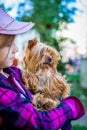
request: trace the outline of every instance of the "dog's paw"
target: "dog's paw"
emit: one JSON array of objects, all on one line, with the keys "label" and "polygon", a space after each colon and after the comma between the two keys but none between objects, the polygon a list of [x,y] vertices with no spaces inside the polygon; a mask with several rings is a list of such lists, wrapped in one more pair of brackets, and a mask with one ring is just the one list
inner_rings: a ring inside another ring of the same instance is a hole
[{"label": "dog's paw", "polygon": [[50,110],[56,108],[60,103],[60,101],[56,100],[58,101],[55,101],[51,99],[46,99],[46,101],[43,105],[43,109],[46,110]]},{"label": "dog's paw", "polygon": [[32,102],[37,109],[41,110],[43,105],[43,99],[42,101],[43,95],[40,95],[40,93],[36,93],[38,94],[33,95],[33,101]]},{"label": "dog's paw", "polygon": [[44,95],[39,93],[37,94],[35,94],[33,99],[33,103],[36,108],[40,110],[50,110],[56,107],[59,103],[60,102],[55,101],[50,98],[50,100],[48,97],[44,97]]}]

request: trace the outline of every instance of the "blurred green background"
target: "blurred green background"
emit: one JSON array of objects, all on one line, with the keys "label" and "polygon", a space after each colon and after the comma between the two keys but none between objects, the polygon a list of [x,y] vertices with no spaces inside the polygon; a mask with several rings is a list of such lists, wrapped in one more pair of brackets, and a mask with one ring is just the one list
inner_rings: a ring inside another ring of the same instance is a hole
[{"label": "blurred green background", "polygon": [[[37,36],[41,41],[46,43],[55,48],[60,52],[61,56],[61,60],[59,61],[57,69],[60,72],[65,76],[69,83],[71,83],[71,95],[75,95],[76,96],[82,101],[87,111],[87,45],[87,30],[84,23],[86,22],[87,10],[87,4],[85,0],[40,0],[42,1],[36,0],[13,0],[12,2],[9,0],[0,0],[0,6],[6,10],[14,17],[18,20],[27,21],[31,21],[35,23],[35,25],[33,29],[28,34],[21,36],[18,37],[18,40],[20,40],[21,44],[17,44],[21,53],[16,56],[17,63],[14,62],[14,65],[18,65],[19,67],[23,68],[23,63],[22,58],[23,52],[25,45],[24,43],[31,38]],[[72,122],[73,130],[87,130],[87,115],[84,116],[84,117],[79,120],[75,121]],[[77,25],[77,22],[81,16],[84,21],[81,21],[80,25],[79,22]],[[72,25],[74,29],[72,32],[69,28],[70,26],[70,29]],[[86,39],[84,41],[83,37],[84,38]],[[83,18],[84,15],[84,20]],[[78,19],[77,21],[75,20]]]}]

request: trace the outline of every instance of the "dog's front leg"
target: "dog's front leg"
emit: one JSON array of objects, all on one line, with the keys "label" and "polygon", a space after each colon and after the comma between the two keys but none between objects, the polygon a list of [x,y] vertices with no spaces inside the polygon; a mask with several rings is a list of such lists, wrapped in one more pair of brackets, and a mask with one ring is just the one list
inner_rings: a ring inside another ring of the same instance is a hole
[{"label": "dog's front leg", "polygon": [[31,90],[33,91],[31,92],[37,92],[39,87],[38,88],[39,82],[39,81],[38,77],[34,74],[28,71],[29,72],[26,71],[24,72],[22,72],[22,81],[24,82],[25,86],[29,88]]},{"label": "dog's front leg", "polygon": [[38,91],[39,87],[39,78],[33,73],[29,71],[28,74],[28,81],[29,87],[32,91],[36,93]]}]

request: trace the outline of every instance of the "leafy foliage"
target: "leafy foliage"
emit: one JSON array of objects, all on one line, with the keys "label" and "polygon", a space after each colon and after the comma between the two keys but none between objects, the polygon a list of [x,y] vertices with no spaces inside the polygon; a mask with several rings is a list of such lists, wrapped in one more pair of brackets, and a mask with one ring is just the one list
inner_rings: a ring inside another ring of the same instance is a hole
[{"label": "leafy foliage", "polygon": [[[75,0],[69,0],[71,1],[63,0],[42,0],[40,3],[39,0],[32,0],[32,13],[30,12],[31,13],[26,13],[26,15],[24,15],[23,20],[24,21],[30,21],[30,20],[34,22],[35,24],[35,28],[39,33],[41,37],[41,40],[44,41],[51,42],[52,34],[53,30],[55,30],[55,31],[60,29],[60,27],[64,27],[62,29],[66,27],[67,23],[72,22],[73,22],[73,17],[72,17],[75,13],[77,9],[74,7],[69,7],[69,6],[71,2],[75,2]],[[65,26],[62,26],[63,25]]]}]

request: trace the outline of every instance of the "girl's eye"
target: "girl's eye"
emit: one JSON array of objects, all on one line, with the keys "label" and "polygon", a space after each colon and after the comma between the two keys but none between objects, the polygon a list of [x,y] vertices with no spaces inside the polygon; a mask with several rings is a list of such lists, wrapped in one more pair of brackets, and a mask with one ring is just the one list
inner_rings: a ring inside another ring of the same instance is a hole
[{"label": "girl's eye", "polygon": [[7,47],[10,47],[11,45],[12,44],[8,44]]}]

